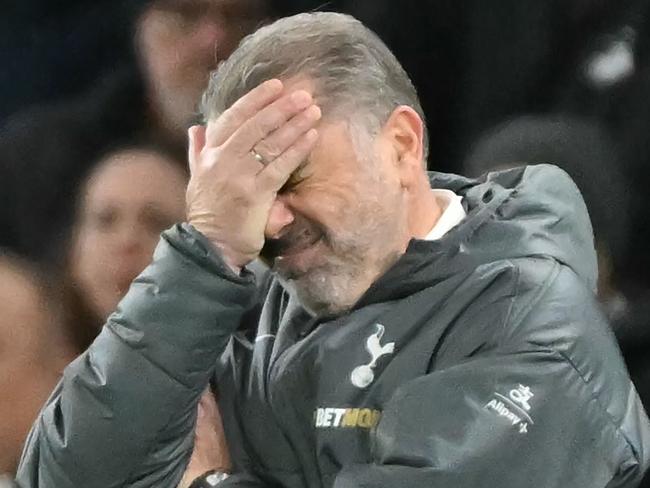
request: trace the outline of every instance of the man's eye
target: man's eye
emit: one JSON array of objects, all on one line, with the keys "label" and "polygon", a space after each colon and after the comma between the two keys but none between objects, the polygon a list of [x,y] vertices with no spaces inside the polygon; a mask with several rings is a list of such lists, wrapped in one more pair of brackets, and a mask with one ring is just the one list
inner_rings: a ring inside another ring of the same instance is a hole
[{"label": "man's eye", "polygon": [[296,170],[289,178],[283,187],[282,186],[281,192],[293,191],[304,179],[304,177],[300,176],[300,170]]},{"label": "man's eye", "polygon": [[295,190],[296,186],[297,186],[304,181],[309,177],[309,171],[310,165],[308,165],[308,161],[304,161],[290,176],[281,191],[288,191]]},{"label": "man's eye", "polygon": [[300,183],[303,179],[298,173],[299,172],[294,172],[290,177],[288,181],[288,184],[292,186],[294,186]]}]

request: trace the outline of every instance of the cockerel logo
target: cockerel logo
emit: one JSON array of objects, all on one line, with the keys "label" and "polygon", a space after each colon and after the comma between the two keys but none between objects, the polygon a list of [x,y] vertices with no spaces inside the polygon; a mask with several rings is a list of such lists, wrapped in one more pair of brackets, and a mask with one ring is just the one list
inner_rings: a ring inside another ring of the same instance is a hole
[{"label": "cockerel logo", "polygon": [[353,385],[358,388],[363,389],[368,387],[375,379],[374,369],[378,360],[383,356],[394,353],[395,343],[391,342],[382,346],[380,342],[386,328],[380,324],[376,324],[377,332],[369,336],[366,342],[366,350],[370,353],[371,359],[369,363],[356,367],[352,372],[350,378]]}]

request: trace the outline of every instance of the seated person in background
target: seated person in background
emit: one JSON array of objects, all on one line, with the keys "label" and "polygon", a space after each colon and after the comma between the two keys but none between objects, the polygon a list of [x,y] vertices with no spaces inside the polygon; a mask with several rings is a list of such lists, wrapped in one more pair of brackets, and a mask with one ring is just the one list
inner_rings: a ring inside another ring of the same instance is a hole
[{"label": "seated person in background", "polygon": [[30,427],[44,403],[59,380],[65,366],[81,352],[76,350],[63,324],[61,311],[53,286],[28,263],[0,252],[0,301],[2,308],[0,315],[0,420],[0,474],[15,474],[22,447]]},{"label": "seated person in background", "polygon": [[567,172],[576,183],[585,201],[594,230],[599,272],[598,296],[611,321],[624,311],[625,298],[621,292],[621,263],[625,258],[628,235],[628,219],[631,202],[627,190],[628,184],[621,169],[615,146],[608,134],[597,122],[565,115],[530,115],[510,120],[487,131],[479,137],[468,153],[463,163],[464,175],[478,177],[485,173],[530,164],[550,163],[558,166]]},{"label": "seated person in background", "polygon": [[53,278],[58,275],[56,268],[48,270],[49,281],[55,282],[59,292],[55,298],[48,296],[53,291],[21,261],[6,257],[0,258],[0,298],[5,307],[0,322],[0,410],[3,419],[0,437],[0,472],[14,473],[25,437],[38,412],[58,381],[65,366],[88,346],[100,331],[100,327],[126,292],[131,282],[148,264],[161,232],[184,217],[185,193],[187,173],[171,152],[161,146],[147,143],[135,143],[112,149],[92,163],[88,175],[80,178],[77,213],[72,226],[67,270],[63,278]]},{"label": "seated person in background", "polygon": [[[270,16],[271,10],[266,0],[148,0],[135,2],[117,2],[127,4],[132,27],[134,56],[123,53],[125,68],[112,71],[95,86],[78,97],[46,106],[37,106],[16,114],[2,124],[0,135],[0,245],[35,260],[50,260],[58,256],[60,250],[56,243],[59,230],[67,225],[68,206],[78,175],[85,171],[96,155],[108,143],[114,144],[141,138],[163,140],[184,158],[186,151],[186,129],[196,120],[198,102],[207,85],[210,72],[233,51],[243,36],[251,32]],[[34,133],[39,135],[39,145],[33,143]]]},{"label": "seated person in background", "polygon": [[72,227],[68,263],[68,271],[72,303],[76,304],[78,311],[86,310],[89,321],[77,324],[77,335],[85,341],[84,348],[90,344],[109,315],[113,311],[133,280],[148,265],[161,232],[175,222],[182,220],[185,214],[185,191],[187,179],[186,169],[174,157],[173,153],[158,145],[136,142],[132,144],[111,149],[97,160],[82,181],[78,190],[77,211]]},{"label": "seated person in background", "polygon": [[[423,112],[409,78],[386,46],[358,21],[340,14],[312,13],[283,19],[250,35],[216,73],[203,100],[206,126],[190,129],[190,179],[187,195],[187,221],[165,232],[151,264],[134,283],[89,350],[68,368],[60,385],[32,431],[16,478],[23,487],[175,487],[183,477],[192,453],[197,402],[211,381],[216,386],[229,454],[205,459],[204,472],[191,484],[226,488],[393,487],[611,488],[636,486],[649,462],[650,426],[595,297],[596,258],[587,211],[578,191],[566,173],[550,165],[504,171],[481,180],[425,172],[427,145]],[[269,281],[258,280],[246,267],[259,256],[271,266]]]},{"label": "seated person in background", "polygon": [[145,96],[150,125],[172,141],[183,144],[187,127],[196,119],[197,102],[207,86],[210,72],[231,54],[243,37],[252,32],[267,20],[271,10],[267,0],[149,0],[136,21],[135,45],[137,53],[138,67],[143,79]]}]

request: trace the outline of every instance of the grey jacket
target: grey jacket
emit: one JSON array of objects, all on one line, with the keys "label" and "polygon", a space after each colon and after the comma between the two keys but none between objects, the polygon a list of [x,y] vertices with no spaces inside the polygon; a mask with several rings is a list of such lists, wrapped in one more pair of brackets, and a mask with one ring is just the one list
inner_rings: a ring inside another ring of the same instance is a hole
[{"label": "grey jacket", "polygon": [[443,174],[432,175],[432,187],[451,189],[462,196],[469,216],[438,242],[413,240],[400,260],[368,290],[352,311],[341,316],[318,319],[310,316],[275,280],[256,280],[252,273],[233,276],[203,237],[189,226],[179,225],[164,234],[152,263],[137,280],[90,349],[65,370],[64,378],[30,434],[17,477],[23,488],[176,487],[191,453],[197,399],[211,378],[217,385],[229,445],[237,473],[222,484],[224,488],[406,487],[474,488],[481,486],[553,488],[633,487],[637,484],[649,462],[650,425],[626,371],[612,334],[595,302],[596,262],[589,219],[578,190],[563,171],[549,165],[494,173],[479,181]]}]

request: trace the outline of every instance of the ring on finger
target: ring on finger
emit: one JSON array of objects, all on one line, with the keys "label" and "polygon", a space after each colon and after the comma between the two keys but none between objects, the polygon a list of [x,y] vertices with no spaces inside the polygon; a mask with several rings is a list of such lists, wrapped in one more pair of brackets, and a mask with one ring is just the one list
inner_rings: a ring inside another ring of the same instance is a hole
[{"label": "ring on finger", "polygon": [[259,152],[258,153],[254,147],[250,152],[253,157],[260,163],[265,166],[269,163],[268,162]]}]

